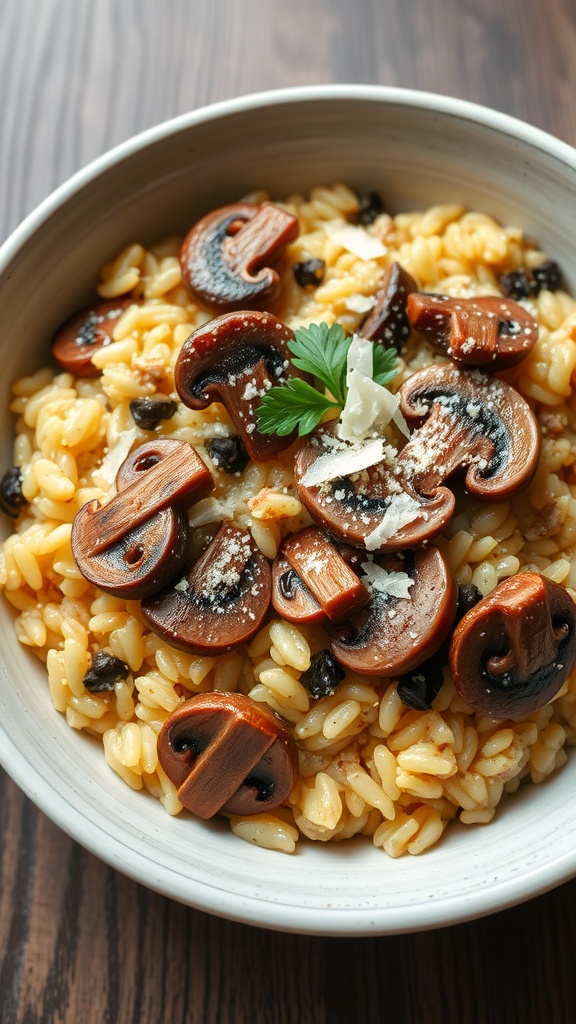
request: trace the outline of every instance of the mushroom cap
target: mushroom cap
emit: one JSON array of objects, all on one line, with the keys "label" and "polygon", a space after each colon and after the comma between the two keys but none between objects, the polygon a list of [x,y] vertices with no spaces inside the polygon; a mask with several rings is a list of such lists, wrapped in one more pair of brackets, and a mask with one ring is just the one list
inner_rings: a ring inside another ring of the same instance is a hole
[{"label": "mushroom cap", "polygon": [[185,342],[178,357],[175,370],[175,384],[181,400],[190,408],[203,409],[216,400],[225,405],[251,459],[261,461],[273,458],[293,442],[295,432],[285,437],[263,434],[258,430],[257,411],[265,394],[272,386],[281,385],[294,375],[310,381],[310,377],[294,368],[290,362],[289,342],[294,340],[294,333],[271,314],[251,309],[221,315],[196,330]]},{"label": "mushroom cap", "polygon": [[105,592],[131,599],[142,599],[159,590],[183,568],[187,554],[189,534],[188,520],[184,510],[207,495],[215,486],[210,471],[193,447],[185,441],[174,438],[159,438],[142,444],[126,458],[116,476],[117,492],[106,505],[100,506],[96,500],[86,503],[77,513],[72,524],[71,543],[73,556],[84,577]]},{"label": "mushroom cap", "polygon": [[92,357],[99,349],[113,341],[113,331],[119,318],[128,306],[133,304],[133,300],[120,298],[107,301],[98,302],[79,311],[71,317],[59,328],[52,343],[52,354],[59,364],[67,371],[79,377],[95,377],[101,375],[101,370],[92,362]]},{"label": "mushroom cap", "polygon": [[469,366],[484,367],[492,371],[505,369],[519,362],[531,351],[538,337],[538,325],[535,319],[521,306],[512,300],[493,296],[483,296],[471,298],[450,298],[445,296],[414,292],[408,296],[406,307],[408,318],[412,327],[421,332],[428,342],[457,362]]},{"label": "mushroom cap", "polygon": [[400,388],[400,409],[410,426],[416,429],[415,441],[406,445],[399,457],[405,473],[411,475],[417,492],[430,495],[434,493],[440,480],[446,479],[458,469],[467,467],[465,485],[472,494],[484,501],[504,501],[514,496],[530,482],[537,466],[541,441],[540,429],[534,414],[522,396],[511,386],[478,370],[464,370],[449,362],[432,365],[414,374]]},{"label": "mushroom cap", "polygon": [[289,621],[303,623],[324,622],[327,617],[325,612],[296,571],[292,567],[290,562],[280,553],[273,562],[271,573],[272,587],[271,598],[273,607],[278,614]]},{"label": "mushroom cap", "polygon": [[[466,469],[465,484],[469,491],[483,501],[506,501],[528,484],[536,469],[540,448],[540,428],[526,401],[509,385],[477,370],[467,371],[445,361],[412,374],[400,388],[400,410],[413,430],[408,442],[392,460],[384,450],[381,458],[377,452],[372,463],[361,458],[378,440],[358,445],[338,438],[336,421],[322,424],[300,443],[295,462],[295,478],[300,499],[316,522],[340,540],[375,551],[401,550],[419,545],[441,530],[451,517],[456,503],[451,489],[443,484],[457,472]],[[342,453],[346,460],[347,474],[325,480],[312,470],[324,455],[329,477]]]},{"label": "mushroom cap", "polygon": [[257,205],[241,202],[214,210],[198,221],[189,232],[183,242],[180,259],[184,281],[191,293],[208,306],[220,310],[240,309],[272,301],[280,288],[278,273],[269,265],[278,259],[288,244],[297,237],[299,230],[298,219],[272,203]]},{"label": "mushroom cap", "polygon": [[468,703],[479,712],[497,718],[515,717],[531,713],[541,707],[554,697],[576,664],[576,605],[564,587],[536,573],[524,572],[504,580],[486,597],[466,613],[454,631],[450,649],[450,665],[457,689]]},{"label": "mushroom cap", "polygon": [[376,304],[364,320],[358,333],[363,337],[389,348],[401,349],[410,335],[410,326],[406,309],[408,296],[418,290],[417,282],[399,263],[393,262],[383,275],[376,292]]},{"label": "mushroom cap", "polygon": [[[351,625],[336,631],[331,643],[332,650],[339,662],[348,668],[362,674],[392,677],[411,671],[437,651],[448,634],[456,614],[456,588],[444,558],[438,549],[431,545],[412,552],[380,556],[371,564],[384,571],[381,582],[376,571],[375,581],[371,583],[372,599],[369,605],[351,616]],[[404,591],[408,596],[393,596]]]},{"label": "mushroom cap", "polygon": [[232,522],[225,522],[186,576],[142,603],[142,613],[151,629],[175,647],[195,654],[213,656],[231,651],[252,637],[261,626],[269,606],[271,594],[271,579],[269,563],[259,550],[250,534]]},{"label": "mushroom cap", "polygon": [[157,745],[159,760],[165,772],[177,788],[181,803],[199,817],[208,818],[219,812],[234,814],[254,814],[276,807],[288,797],[295,783],[297,774],[297,756],[295,743],[279,716],[270,709],[242,694],[218,692],[195,695],[182,704],[168,717],[159,734]]},{"label": "mushroom cap", "polygon": [[[404,550],[418,545],[440,530],[451,517],[455,503],[453,493],[446,488],[438,488],[430,495],[422,495],[415,489],[410,474],[402,475],[397,472],[398,460],[390,467],[384,459],[360,472],[356,472],[318,483],[307,483],[308,473],[320,458],[333,453],[337,427],[336,420],[318,426],[311,434],[301,440],[295,459],[294,476],[299,496],[314,521],[343,543],[378,551]],[[354,460],[355,445],[341,440],[340,447],[349,449]],[[371,546],[371,535],[375,536],[375,530],[381,533],[377,543]]]}]

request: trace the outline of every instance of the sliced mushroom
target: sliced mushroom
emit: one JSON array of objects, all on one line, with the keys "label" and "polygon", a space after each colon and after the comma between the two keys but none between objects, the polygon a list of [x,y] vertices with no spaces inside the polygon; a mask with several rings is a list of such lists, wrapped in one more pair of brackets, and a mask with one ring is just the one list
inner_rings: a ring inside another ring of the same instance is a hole
[{"label": "sliced mushroom", "polygon": [[185,509],[208,494],[214,487],[212,475],[203,461],[188,443],[174,438],[160,438],[140,446],[125,460],[116,477],[117,494],[103,507],[94,500],[84,505],[75,516],[72,526],[71,541],[73,556],[84,577],[105,592],[131,599],[140,599],[164,587],[170,578],[182,570],[187,554],[189,533]]},{"label": "sliced mushroom", "polygon": [[367,578],[371,591],[371,602],[367,607],[351,616],[351,625],[338,630],[331,641],[332,651],[341,664],[354,671],[364,674],[391,677],[411,671],[437,651],[451,628],[456,610],[456,591],[450,572],[440,551],[433,546],[426,546],[413,553],[383,556],[371,563]]},{"label": "sliced mushroom", "polygon": [[270,265],[280,257],[287,245],[297,237],[299,230],[298,219],[271,203],[256,204],[236,203],[216,210],[203,217],[190,231],[184,241],[180,257],[184,281],[192,293],[208,306],[221,310],[235,310],[261,304],[274,298],[279,290],[279,276]]},{"label": "sliced mushroom", "polygon": [[279,554],[272,564],[271,577],[272,586],[271,599],[275,611],[284,618],[292,622],[305,623],[323,622],[327,618],[324,610],[286,558]]},{"label": "sliced mushroom", "polygon": [[59,364],[68,372],[80,377],[98,377],[102,372],[92,363],[92,357],[96,351],[113,341],[113,332],[119,318],[128,306],[134,302],[130,299],[115,299],[84,308],[69,319],[61,326],[52,343],[52,354]]},{"label": "sliced mushroom", "polygon": [[289,796],[297,778],[297,756],[295,743],[279,716],[265,706],[241,694],[222,692],[195,695],[171,713],[159,733],[157,747],[159,760],[166,774],[176,786],[181,803],[199,817],[207,819],[220,812],[238,815],[255,814],[278,806]]},{"label": "sliced mushroom", "polygon": [[[417,710],[421,711],[430,709],[444,682],[444,670],[448,663],[450,644],[451,637],[447,637],[435,654],[428,658],[415,669],[401,676],[397,684],[397,694],[405,705]],[[480,592],[474,584],[465,584],[458,587],[456,616],[454,622],[454,626],[458,623],[466,612],[476,605],[481,598]]]},{"label": "sliced mushroom", "polygon": [[412,327],[420,331],[429,342],[437,349],[463,365],[485,367],[491,370],[502,370],[520,361],[531,351],[538,337],[538,325],[534,318],[522,307],[513,301],[499,297],[451,298],[431,294],[413,293],[407,299],[407,316]]},{"label": "sliced mushroom", "polygon": [[231,522],[225,522],[191,570],[179,581],[144,601],[142,607],[144,618],[152,630],[175,647],[195,654],[216,655],[230,651],[249,639],[260,627],[270,604],[271,584],[269,564],[257,547],[250,534]]},{"label": "sliced mushroom", "polygon": [[497,718],[517,717],[533,712],[552,699],[576,666],[576,605],[564,587],[536,573],[526,572],[506,579],[464,616],[454,632],[450,650],[450,665],[456,687],[468,703],[479,712]]},{"label": "sliced mushroom", "polygon": [[300,376],[309,381],[310,377],[299,372],[291,364],[288,343],[294,339],[293,332],[269,313],[247,310],[225,314],[216,318],[194,332],[184,344],[178,358],[175,370],[175,383],[182,401],[192,409],[203,409],[215,401],[220,401],[226,406],[251,460],[262,461],[273,458],[292,443],[295,433],[285,437],[263,434],[258,430],[256,413],[263,397],[272,386],[284,384],[290,376]]},{"label": "sliced mushroom", "polygon": [[506,501],[528,484],[536,468],[540,447],[539,425],[526,402],[512,387],[478,371],[465,371],[448,362],[430,366],[412,375],[400,388],[400,410],[410,425],[416,428],[402,451],[389,461],[385,458],[359,472],[353,472],[333,480],[317,481],[312,470],[318,459],[350,444],[337,439],[335,423],[323,424],[301,443],[295,462],[295,475],[299,496],[315,521],[338,539],[376,551],[397,550],[418,545],[442,529],[452,515],[455,503],[452,491],[442,483],[459,470],[466,469],[465,485],[479,500]]},{"label": "sliced mushroom", "polygon": [[[310,527],[286,537],[279,552],[280,571],[273,575],[273,605],[281,615],[286,608],[291,621],[319,621],[326,618],[335,623],[340,622],[356,609],[368,603],[370,594],[366,587],[344,559],[330,538],[316,527]],[[295,575],[288,574],[290,567]],[[288,562],[288,572],[284,567]]]},{"label": "sliced mushroom", "polygon": [[362,324],[358,333],[369,340],[380,343],[387,348],[401,349],[410,335],[410,325],[406,309],[408,296],[419,289],[417,283],[413,278],[399,263],[394,262],[385,273],[376,293],[376,304]]}]

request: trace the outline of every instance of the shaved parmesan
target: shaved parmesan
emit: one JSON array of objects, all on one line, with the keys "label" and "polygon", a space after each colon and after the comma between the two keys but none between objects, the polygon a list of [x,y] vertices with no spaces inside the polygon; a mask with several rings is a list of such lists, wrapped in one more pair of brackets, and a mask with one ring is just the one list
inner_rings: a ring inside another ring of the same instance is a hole
[{"label": "shaved parmesan", "polygon": [[390,572],[372,562],[367,562],[360,565],[365,574],[362,580],[369,588],[371,592],[385,598],[392,597],[403,599],[410,597],[409,588],[414,585],[414,580],[407,574],[403,572]]},{"label": "shaved parmesan", "polygon": [[349,347],[347,355],[347,384],[350,380],[350,374],[355,369],[365,376],[372,378],[373,370],[373,350],[371,341],[358,334],[354,334]]},{"label": "shaved parmesan", "polygon": [[422,509],[416,500],[406,493],[393,496],[380,524],[365,537],[365,546],[368,551],[378,550],[386,541],[394,536],[405,526],[416,520],[422,513]]},{"label": "shaved parmesan", "polygon": [[334,229],[331,233],[331,239],[347,251],[364,261],[375,259],[384,256],[387,250],[380,240],[371,235],[362,227],[349,224]]},{"label": "shaved parmesan", "polygon": [[373,367],[373,347],[371,342],[355,334],[350,345],[347,358],[347,378],[348,392],[345,405],[342,411],[337,432],[340,439],[353,441],[365,438],[372,433],[384,430],[392,420],[405,435],[409,437],[409,430],[399,408],[399,399],[386,388],[378,384],[372,379]]},{"label": "shaved parmesan", "polygon": [[329,481],[360,472],[365,469],[377,464],[385,458],[383,438],[375,438],[364,444],[345,444],[335,445],[332,450],[320,456],[306,471],[301,482],[306,487],[316,486]]},{"label": "shaved parmesan", "polygon": [[345,306],[349,311],[358,313],[359,314],[365,313],[374,307],[376,299],[359,293],[348,296],[344,301]]},{"label": "shaved parmesan", "polygon": [[96,478],[100,477],[108,486],[114,483],[119,469],[130,453],[137,437],[137,428],[134,427],[124,431],[118,441],[107,453],[104,457],[98,471],[93,474],[94,481],[98,482]]}]

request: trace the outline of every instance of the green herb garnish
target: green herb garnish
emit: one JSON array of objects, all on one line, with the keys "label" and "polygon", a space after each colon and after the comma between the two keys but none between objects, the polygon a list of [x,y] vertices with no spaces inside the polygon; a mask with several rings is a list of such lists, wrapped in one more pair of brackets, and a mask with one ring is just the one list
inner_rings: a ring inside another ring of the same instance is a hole
[{"label": "green herb garnish", "polygon": [[[348,390],[346,382],[347,370],[347,358],[352,338],[347,338],[341,325],[321,323],[297,329],[294,341],[288,343],[294,366],[316,378],[330,392],[331,398],[298,377],[290,378],[284,385],[271,388],[265,395],[257,412],[259,431],[264,434],[277,434],[284,437],[297,429],[300,436],[310,433],[320,422],[325,412],[331,409],[341,410],[345,404]],[[384,387],[396,376],[396,351],[372,343],[373,363],[373,380]]]}]

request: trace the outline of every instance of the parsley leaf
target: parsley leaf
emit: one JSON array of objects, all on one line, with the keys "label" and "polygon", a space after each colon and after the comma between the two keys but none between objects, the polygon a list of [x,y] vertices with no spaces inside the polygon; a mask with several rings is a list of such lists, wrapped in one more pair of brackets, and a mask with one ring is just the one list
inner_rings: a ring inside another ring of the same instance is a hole
[{"label": "parsley leaf", "polygon": [[306,327],[295,330],[295,340],[287,344],[293,355],[292,361],[295,366],[320,380],[327,388],[341,407],[345,404],[346,394],[346,379],[347,357],[351,339],[347,339],[341,325],[336,323],[330,326],[323,322],[318,324],[313,323]]},{"label": "parsley leaf", "polygon": [[[293,341],[288,343],[294,366],[320,381],[333,397],[333,400],[297,376],[289,378],[284,385],[272,387],[263,398],[257,412],[258,430],[263,434],[276,434],[286,436],[297,429],[299,436],[307,435],[319,424],[328,409],[343,409],[347,395],[347,358],[352,338],[346,338],[344,330],[340,324],[327,325],[323,322],[296,329]],[[372,343],[374,382],[384,386],[396,376],[396,353],[394,349],[386,350],[380,345]]]},{"label": "parsley leaf", "polygon": [[394,379],[397,373],[397,353],[395,349],[385,349],[382,345],[373,343],[373,380],[379,385],[384,386]]},{"label": "parsley leaf", "polygon": [[331,408],[341,408],[340,403],[332,401],[305,381],[294,376],[281,386],[271,388],[266,394],[257,412],[259,431],[264,434],[275,433],[280,436],[285,436],[297,429],[300,436],[310,433],[318,424],[326,411]]}]

